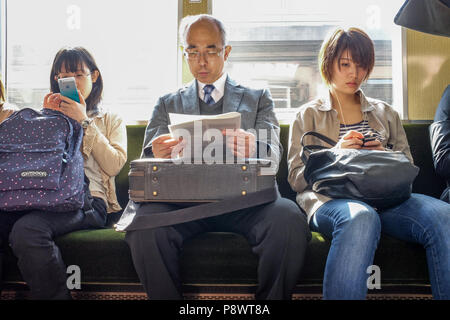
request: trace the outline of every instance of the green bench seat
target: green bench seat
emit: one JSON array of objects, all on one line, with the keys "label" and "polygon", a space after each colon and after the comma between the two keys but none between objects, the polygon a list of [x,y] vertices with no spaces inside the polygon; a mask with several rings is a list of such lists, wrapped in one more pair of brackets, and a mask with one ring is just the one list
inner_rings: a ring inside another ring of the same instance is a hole
[{"label": "green bench seat", "polygon": [[[186,243],[181,258],[181,269],[186,291],[196,293],[208,292],[222,293],[252,293],[257,282],[257,258],[251,251],[246,239],[238,234],[214,232],[202,234]],[[56,239],[67,265],[77,265],[81,267],[82,290],[95,285],[101,287],[100,291],[117,290],[139,292],[143,295],[143,290],[133,266],[129,249],[124,239],[125,234],[116,232],[111,227],[118,218],[119,214],[110,214],[109,228],[94,230],[84,230],[71,233]],[[387,290],[391,293],[430,293],[425,250],[417,244],[408,243],[382,235],[376,254],[374,264],[380,267],[381,275],[382,292]],[[413,186],[413,191],[439,198],[445,184],[434,172],[428,135],[428,124],[404,124],[415,162],[420,168],[420,172]],[[329,241],[313,231],[313,238],[309,244],[304,265],[296,291],[300,295],[309,293],[320,294],[326,260],[330,245]],[[128,142],[128,161],[116,179],[117,191],[120,204],[124,208],[128,200],[128,170],[130,161],[139,157],[141,149],[145,126],[127,126]],[[281,140],[284,147],[284,154],[277,178],[281,194],[295,201],[295,195],[287,182],[287,171],[286,154],[288,145],[289,125],[281,125]],[[5,262],[4,271],[5,290],[15,290],[16,286],[21,284],[21,277],[16,265],[16,258],[10,253]]]}]

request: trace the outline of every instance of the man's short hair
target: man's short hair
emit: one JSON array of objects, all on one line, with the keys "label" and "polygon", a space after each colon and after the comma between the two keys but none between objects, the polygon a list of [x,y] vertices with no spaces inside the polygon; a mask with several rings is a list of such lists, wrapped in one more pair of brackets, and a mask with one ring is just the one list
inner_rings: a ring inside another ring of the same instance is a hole
[{"label": "man's short hair", "polygon": [[353,27],[346,30],[339,28],[333,31],[323,42],[320,50],[318,62],[319,64],[319,68],[323,81],[329,86],[331,83],[333,72],[333,64],[336,59],[340,59],[344,51],[348,49],[350,51],[353,61],[358,64],[363,68],[367,70],[365,81],[369,76],[373,69],[375,61],[375,54],[373,42],[365,32],[358,28]]},{"label": "man's short hair", "polygon": [[207,20],[215,24],[218,28],[221,35],[222,41],[222,45],[224,46],[228,45],[227,34],[225,26],[221,21],[214,17],[210,15],[206,14],[199,14],[201,15],[188,16],[184,17],[180,22],[179,33],[180,44],[184,47],[186,46],[186,37],[189,30],[192,25],[197,22],[203,20]]}]

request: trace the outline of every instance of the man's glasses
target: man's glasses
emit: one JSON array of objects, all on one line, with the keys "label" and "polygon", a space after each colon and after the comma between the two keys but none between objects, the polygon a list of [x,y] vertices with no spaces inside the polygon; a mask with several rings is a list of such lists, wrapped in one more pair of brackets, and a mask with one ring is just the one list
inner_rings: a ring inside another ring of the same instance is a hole
[{"label": "man's glasses", "polygon": [[209,49],[204,52],[203,53],[198,51],[192,50],[184,50],[184,55],[188,60],[193,61],[198,61],[198,60],[202,54],[205,59],[205,60],[212,59],[214,59],[220,56],[223,51],[224,48],[219,49],[215,49],[211,48],[213,49]]}]

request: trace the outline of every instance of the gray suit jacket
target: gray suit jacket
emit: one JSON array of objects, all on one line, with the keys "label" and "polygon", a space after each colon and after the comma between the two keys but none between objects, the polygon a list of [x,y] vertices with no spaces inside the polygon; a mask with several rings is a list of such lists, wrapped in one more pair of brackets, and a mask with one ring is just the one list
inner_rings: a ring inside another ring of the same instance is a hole
[{"label": "gray suit jacket", "polygon": [[[274,105],[269,91],[264,89],[252,89],[241,86],[227,76],[223,101],[223,112],[237,112],[241,113],[241,128],[245,130],[251,129],[255,129],[257,133],[257,140],[258,152],[263,155],[270,154],[272,159],[278,164],[282,150],[279,140],[279,125],[274,113]],[[149,122],[146,129],[141,157],[153,157],[152,146],[152,141],[160,135],[169,133],[168,125],[170,124],[168,113],[176,113],[200,115],[199,99],[197,85],[197,81],[193,81],[189,86],[184,87],[173,93],[167,94],[159,99],[154,109],[151,120]],[[263,154],[261,148],[267,148]]]},{"label": "gray suit jacket", "polygon": [[[282,153],[282,149],[279,140],[279,126],[273,110],[274,106],[269,91],[263,89],[257,90],[244,87],[237,84],[229,78],[226,79],[225,89],[223,103],[223,113],[236,111],[241,113],[241,128],[245,130],[252,129],[257,129],[257,135],[258,149],[265,148],[268,150],[264,154],[270,155],[270,159],[275,162],[277,167]],[[152,117],[147,126],[143,145],[143,149],[141,157],[153,157],[152,148],[152,141],[160,135],[168,133],[169,117],[168,113],[200,114],[199,100],[196,80],[188,86],[160,98],[154,109]],[[127,205],[119,221],[116,225],[116,231],[125,231],[127,227],[133,220],[141,204],[130,200]]]}]

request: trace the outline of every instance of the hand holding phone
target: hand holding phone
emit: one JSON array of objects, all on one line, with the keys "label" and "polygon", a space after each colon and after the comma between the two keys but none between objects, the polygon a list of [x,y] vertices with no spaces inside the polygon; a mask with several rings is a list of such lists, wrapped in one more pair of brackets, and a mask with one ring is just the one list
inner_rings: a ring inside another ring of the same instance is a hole
[{"label": "hand holding phone", "polygon": [[61,95],[62,95],[71,99],[79,103],[80,103],[80,101],[77,89],[76,82],[74,77],[70,77],[66,78],[58,79],[58,83]]},{"label": "hand holding phone", "polygon": [[376,140],[376,136],[374,135],[365,135],[363,139],[363,145],[367,143],[368,142]]},{"label": "hand holding phone", "polygon": [[60,90],[59,96],[61,99],[60,107],[60,111],[69,117],[81,123],[85,119],[87,118],[86,109],[86,103],[83,96],[78,92],[74,76],[69,78],[58,79],[58,83]]}]

